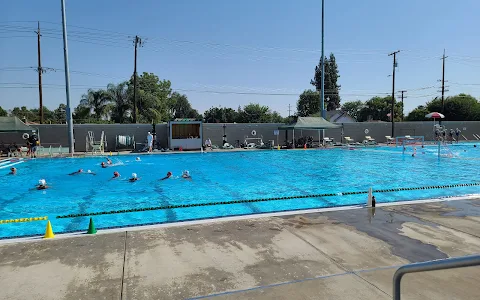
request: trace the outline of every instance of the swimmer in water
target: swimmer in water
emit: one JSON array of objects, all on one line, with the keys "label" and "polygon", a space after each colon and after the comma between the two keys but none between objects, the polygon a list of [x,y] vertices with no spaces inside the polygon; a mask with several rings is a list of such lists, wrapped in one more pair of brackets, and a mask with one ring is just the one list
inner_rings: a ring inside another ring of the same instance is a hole
[{"label": "swimmer in water", "polygon": [[44,179],[40,179],[37,186],[36,187],[37,190],[44,190],[50,187],[48,185],[47,187],[46,180]]},{"label": "swimmer in water", "polygon": [[79,169],[78,171],[68,174],[69,176],[70,174],[70,176],[84,173],[83,169]]},{"label": "swimmer in water", "polygon": [[106,156],[107,162],[108,165],[112,165],[112,161],[107,157]]},{"label": "swimmer in water", "polygon": [[14,167],[12,167],[11,166],[9,175],[16,175],[17,171],[18,170]]},{"label": "swimmer in water", "polygon": [[160,180],[165,180],[171,178],[172,176],[172,172],[168,171],[170,172],[167,172],[166,176]]},{"label": "swimmer in water", "polygon": [[134,182],[140,179],[138,178],[136,173],[132,173],[131,177],[132,176],[129,180],[130,182]]},{"label": "swimmer in water", "polygon": [[475,144],[474,147],[477,147]]},{"label": "swimmer in water", "polygon": [[113,174],[113,177],[110,179],[115,179],[120,177],[119,171],[118,173],[116,170]]},{"label": "swimmer in water", "polygon": [[141,161],[140,157],[136,157],[136,161]]},{"label": "swimmer in water", "polygon": [[102,162],[101,165],[102,168],[107,168],[106,164],[104,163],[106,162]]},{"label": "swimmer in water", "polygon": [[188,170],[184,170],[186,171],[183,171],[182,176],[182,178],[189,180],[191,180],[191,178],[190,174]]}]

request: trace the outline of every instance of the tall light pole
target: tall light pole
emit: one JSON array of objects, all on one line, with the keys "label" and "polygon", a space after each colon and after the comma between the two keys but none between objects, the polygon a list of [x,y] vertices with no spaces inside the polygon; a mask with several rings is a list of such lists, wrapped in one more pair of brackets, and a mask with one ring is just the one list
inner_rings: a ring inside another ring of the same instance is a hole
[{"label": "tall light pole", "polygon": [[321,37],[322,35],[321,62],[321,69],[322,67],[321,74],[321,84],[320,105],[320,116],[324,118],[325,118],[324,99],[324,93],[325,81],[324,83],[325,75],[325,65],[324,44],[324,0],[322,0],[322,29]]},{"label": "tall light pole", "polygon": [[65,74],[66,96],[66,120],[68,128],[68,136],[69,152],[73,157],[74,151],[74,143],[73,126],[71,106],[70,99],[70,91],[69,68],[68,55],[67,34],[66,21],[65,4],[65,0],[61,0],[62,16],[63,34],[64,56]]}]

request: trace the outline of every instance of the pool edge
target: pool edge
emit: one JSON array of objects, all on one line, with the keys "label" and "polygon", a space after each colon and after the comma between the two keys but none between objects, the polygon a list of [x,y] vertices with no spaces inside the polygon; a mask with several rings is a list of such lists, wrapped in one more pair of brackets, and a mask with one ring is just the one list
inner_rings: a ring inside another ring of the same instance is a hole
[{"label": "pool edge", "polygon": [[[349,206],[344,206],[324,208],[309,209],[274,212],[242,215],[222,217],[217,217],[194,220],[190,220],[168,223],[153,224],[126,226],[116,228],[104,229],[99,228],[97,235],[131,231],[136,231],[163,228],[177,227],[193,225],[199,225],[213,223],[264,218],[304,214],[318,213],[336,211],[342,211],[369,208],[365,205],[351,205]],[[418,204],[441,202],[478,199],[480,194],[472,194],[463,196],[449,196],[445,197],[419,200],[411,200],[394,202],[378,203],[375,207],[383,207]],[[40,235],[35,236],[14,238],[8,239],[0,239],[0,245],[18,243],[33,242],[45,239]],[[62,239],[83,236],[88,236],[84,230],[79,232],[61,233],[55,234],[55,239]]]}]

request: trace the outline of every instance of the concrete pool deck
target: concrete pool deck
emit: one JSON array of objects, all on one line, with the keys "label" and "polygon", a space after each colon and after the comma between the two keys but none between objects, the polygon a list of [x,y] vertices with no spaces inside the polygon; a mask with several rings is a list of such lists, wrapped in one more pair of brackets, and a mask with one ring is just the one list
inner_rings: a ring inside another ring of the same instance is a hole
[{"label": "concrete pool deck", "polygon": [[[374,210],[368,208],[239,220],[140,230],[111,232],[90,236],[65,237],[39,241],[0,244],[0,299],[236,299],[392,299],[392,277],[397,268],[404,264],[480,253],[480,200],[457,200],[439,202],[379,207]],[[407,299],[480,299],[479,281],[480,267],[467,268],[407,275],[402,282],[402,295]]]}]

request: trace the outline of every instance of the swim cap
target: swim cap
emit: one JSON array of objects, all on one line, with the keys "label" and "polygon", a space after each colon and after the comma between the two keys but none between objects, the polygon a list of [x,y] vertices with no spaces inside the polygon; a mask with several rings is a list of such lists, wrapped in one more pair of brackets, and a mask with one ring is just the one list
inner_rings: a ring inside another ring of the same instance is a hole
[{"label": "swim cap", "polygon": [[91,173],[91,170],[87,170],[87,173]]},{"label": "swim cap", "polygon": [[167,176],[171,176],[172,174],[173,173],[169,171],[168,173],[167,171]]},{"label": "swim cap", "polygon": [[140,161],[140,157],[136,157],[136,160],[139,161]]},{"label": "swim cap", "polygon": [[38,184],[42,186],[46,185],[46,180],[44,179],[40,179],[38,182]]},{"label": "swim cap", "polygon": [[119,176],[119,174],[116,170],[113,174],[116,176]]},{"label": "swim cap", "polygon": [[137,174],[136,173],[132,173],[131,177],[132,175],[132,178],[137,178]]}]

